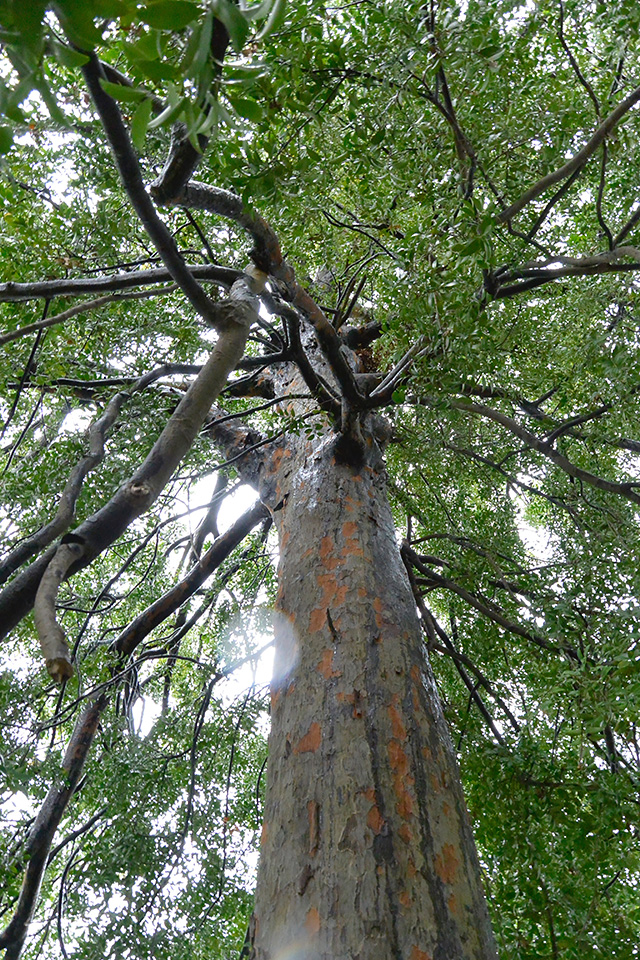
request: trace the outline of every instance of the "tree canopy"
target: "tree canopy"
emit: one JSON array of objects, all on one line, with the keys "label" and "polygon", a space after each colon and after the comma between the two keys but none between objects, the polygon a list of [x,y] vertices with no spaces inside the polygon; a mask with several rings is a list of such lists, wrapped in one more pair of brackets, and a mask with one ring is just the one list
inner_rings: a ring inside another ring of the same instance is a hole
[{"label": "tree canopy", "polygon": [[[398,536],[462,773],[501,958],[638,957],[638,812],[640,673],[639,475],[640,345],[636,312],[640,263],[640,91],[639,6],[629,0],[376,2],[107,0],[25,3],[0,2],[0,152],[0,308],[2,611],[0,912],[11,922],[35,839],[32,824],[53,786],[68,790],[24,956],[228,958],[242,950],[251,904],[260,829],[268,715],[264,671],[255,670],[271,635],[278,549],[265,511],[250,504],[237,466],[245,449],[301,432],[317,434],[342,413],[330,386],[309,369],[310,347],[297,326],[319,303],[329,321],[323,344],[340,372],[339,333],[358,347],[359,371],[342,370],[346,399],[388,417],[387,473]],[[159,489],[85,562],[74,567],[73,544],[152,455],[224,329],[222,300],[250,262],[269,277],[246,344],[211,417],[197,428]],[[70,554],[54,597],[75,673],[48,676],[31,612],[33,570],[51,558],[62,536]],[[93,748],[82,771],[63,759],[79,715],[98,695],[109,700],[95,721]],[[271,376],[284,357],[298,363],[310,404],[304,413],[283,403]],[[274,236],[299,285],[264,266]],[[221,443],[221,419],[244,430],[243,448]],[[195,170],[204,193],[162,175]]]}]

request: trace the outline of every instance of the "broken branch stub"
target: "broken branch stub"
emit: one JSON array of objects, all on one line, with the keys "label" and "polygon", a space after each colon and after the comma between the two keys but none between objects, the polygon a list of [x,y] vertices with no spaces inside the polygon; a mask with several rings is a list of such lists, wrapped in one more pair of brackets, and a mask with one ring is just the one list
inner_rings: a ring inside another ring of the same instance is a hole
[{"label": "broken branch stub", "polygon": [[77,542],[65,542],[61,543],[43,575],[36,596],[34,606],[34,619],[39,641],[46,664],[47,671],[54,681],[59,684],[73,676],[74,671],[69,649],[63,629],[57,622],[55,609],[58,591],[70,568],[83,554],[83,545]]}]

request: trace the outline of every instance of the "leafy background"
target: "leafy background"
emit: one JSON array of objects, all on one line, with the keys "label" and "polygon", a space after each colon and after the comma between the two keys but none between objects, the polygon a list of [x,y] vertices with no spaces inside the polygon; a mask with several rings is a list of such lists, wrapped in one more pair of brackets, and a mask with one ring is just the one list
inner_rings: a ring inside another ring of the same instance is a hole
[{"label": "leafy background", "polygon": [[[498,268],[602,252],[637,209],[639,120],[631,110],[530,235],[554,190],[532,203],[506,229],[499,211],[578,150],[601,121],[638,83],[638,5],[630,2],[443,2],[430,11],[422,3],[281,3],[242,12],[229,2],[66,3],[45,14],[45,4],[3,4],[1,270],[4,282],[101,274],[156,257],[128,205],[79,73],[80,49],[96,45],[102,59],[132,79],[118,93],[149,183],[161,172],[173,121],[184,121],[192,138],[211,137],[197,177],[234,190],[273,224],[296,271],[335,310],[364,278],[358,309],[384,326],[369,362],[387,371],[420,336],[425,350],[394,395],[388,481],[398,527],[446,583],[421,576],[424,598],[458,658],[442,638],[431,656],[459,758],[502,958],[634,957],[638,955],[638,709],[640,699],[637,508],[628,499],[582,484],[467,403],[485,403],[541,436],[604,405],[607,411],[557,442],[572,462],[611,481],[636,482],[638,448],[617,441],[637,437],[640,366],[634,270],[562,280],[503,299],[487,297],[484,282]],[[238,954],[246,933],[258,843],[267,722],[263,677],[230,683],[220,674],[267,642],[277,546],[258,530],[183,613],[204,611],[170,660],[180,619],[153,634],[104,719],[87,775],[59,831],[62,844],[51,863],[26,956],[227,958]],[[4,646],[0,693],[3,822],[1,907],[8,919],[21,881],[27,825],[56,776],[81,698],[109,678],[109,645],[118,632],[176,580],[192,517],[181,514],[210,497],[221,456],[203,436],[155,507],[63,592],[65,631],[77,644],[79,675],[61,693],[45,679],[30,618]],[[70,468],[84,450],[84,429],[120,386],[81,389],[76,382],[135,378],[160,362],[202,363],[212,339],[177,293],[111,305],[7,345],[1,353],[3,532],[8,548],[49,519]],[[89,475],[76,511],[80,520],[102,504],[145,456],[180,394],[181,383],[165,381],[129,400],[98,471]],[[179,209],[162,213],[191,262],[208,258],[239,269],[247,262],[247,239],[209,214],[194,220]],[[2,327],[6,332],[40,319],[41,304],[2,303]],[[208,52],[214,16],[229,28],[233,48],[221,70]],[[433,100],[445,76],[470,156]],[[279,429],[278,415],[266,412],[245,417],[265,431]],[[521,629],[506,629],[469,602],[470,596]],[[568,658],[531,641],[523,632],[577,652]],[[228,397],[229,411],[249,410],[257,400]],[[75,301],[58,297],[49,312],[60,312]],[[328,291],[317,282],[322,270],[331,272]],[[466,663],[476,698],[460,676]]]}]

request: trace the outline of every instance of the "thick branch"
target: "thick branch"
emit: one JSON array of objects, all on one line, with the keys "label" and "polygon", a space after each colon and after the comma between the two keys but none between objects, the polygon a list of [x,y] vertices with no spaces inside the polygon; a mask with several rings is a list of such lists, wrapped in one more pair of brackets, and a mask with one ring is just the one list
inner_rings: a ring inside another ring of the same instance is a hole
[{"label": "thick branch", "polygon": [[124,188],[144,229],[154,244],[172,277],[184,293],[193,307],[210,325],[217,327],[218,319],[214,303],[194,278],[187,266],[171,234],[156,212],[154,205],[145,188],[137,158],[131,143],[117,103],[101,86],[104,73],[95,54],[90,54],[88,63],[81,69],[108,138]]},{"label": "thick branch", "polygon": [[[253,280],[247,277],[233,285],[231,293],[233,300],[226,304],[224,323],[228,324],[221,334],[209,359],[178,405],[144,462],[103,508],[87,519],[74,531],[74,535],[84,547],[84,553],[79,563],[71,572],[86,566],[116,540],[132,522],[153,504],[192,444],[206,420],[212,405],[225,385],[228,375],[235,367],[242,355],[251,324],[257,315],[257,300],[250,292]],[[0,595],[0,636],[6,635],[31,609],[37,588],[51,554],[46,554],[15,578]],[[229,317],[232,310],[236,320]]]},{"label": "thick branch", "polygon": [[[44,298],[51,299],[57,296],[70,296],[122,290],[164,282],[173,280],[170,271],[164,268],[151,268],[144,270],[125,272],[106,277],[80,278],[67,278],[29,283],[8,282],[0,285],[0,302],[13,302]],[[213,282],[228,289],[242,275],[241,271],[210,264],[186,264],[186,268],[194,279]],[[81,312],[79,308],[86,309],[94,309],[102,304],[89,302],[70,309]],[[14,336],[6,335],[1,342],[6,342]],[[57,318],[51,318],[52,323]],[[165,288],[164,292],[171,292]]]},{"label": "thick branch", "polygon": [[18,960],[26,938],[28,927],[37,903],[41,884],[54,835],[77,786],[97,729],[100,717],[108,702],[107,697],[103,696],[88,705],[80,717],[68,746],[62,766],[65,775],[62,783],[50,790],[30,831],[27,844],[27,851],[30,857],[15,913],[10,923],[0,935],[0,948],[6,948],[5,960]]},{"label": "thick branch", "polygon": [[[640,250],[633,246],[622,246],[595,255],[579,258],[572,258],[559,256],[545,263],[534,262],[502,273],[498,276],[493,276],[494,287],[490,292],[493,299],[506,299],[557,280],[570,277],[593,276],[610,273],[635,271],[640,270]],[[632,257],[633,263],[623,262],[625,257]],[[560,266],[550,266],[557,263]]]},{"label": "thick branch", "polygon": [[[11,575],[31,557],[46,547],[67,530],[74,518],[77,501],[85,478],[104,458],[104,445],[111,429],[116,421],[124,402],[137,392],[141,391],[158,379],[173,374],[197,374],[202,370],[201,366],[182,364],[164,364],[148,372],[133,382],[129,392],[118,392],[111,400],[102,416],[92,424],[87,432],[89,443],[89,451],[73,468],[58,502],[56,514],[51,521],[23,540],[0,563],[0,584],[4,583]],[[97,389],[110,385],[108,381],[68,381],[66,385],[74,386],[80,390]],[[64,378],[60,378],[56,383],[64,385]]]},{"label": "thick branch", "polygon": [[56,602],[59,589],[69,570],[82,557],[83,547],[79,542],[63,542],[58,548],[41,579],[34,603],[34,620],[38,637],[48,673],[56,683],[61,683],[73,675],[73,668],[69,650],[64,632],[56,619]]},{"label": "thick branch", "polygon": [[512,418],[498,411],[484,405],[470,402],[452,400],[451,406],[464,412],[474,413],[498,423],[527,444],[532,449],[548,458],[562,470],[570,476],[600,490],[621,495],[632,503],[640,505],[640,497],[635,491],[635,484],[610,481],[595,475],[579,467],[550,445],[548,441],[541,440]]},{"label": "thick branch", "polygon": [[553,185],[567,178],[576,171],[584,167],[589,159],[625,114],[629,112],[640,99],[640,87],[638,87],[612,111],[610,115],[603,121],[589,140],[572,158],[555,171],[545,176],[530,188],[516,201],[505,210],[498,215],[499,222],[507,222],[514,218],[522,209]]},{"label": "thick branch", "polygon": [[259,502],[239,518],[226,533],[219,537],[183,579],[142,613],[119,635],[114,644],[114,649],[119,653],[127,655],[156,627],[180,607],[212,574],[260,520],[268,518],[268,509]]}]

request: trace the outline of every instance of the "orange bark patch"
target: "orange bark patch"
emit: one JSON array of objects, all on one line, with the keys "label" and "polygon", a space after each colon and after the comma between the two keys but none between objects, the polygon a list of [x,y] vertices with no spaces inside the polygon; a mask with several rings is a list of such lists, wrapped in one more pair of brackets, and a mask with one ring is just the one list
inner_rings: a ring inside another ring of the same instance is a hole
[{"label": "orange bark patch", "polygon": [[398,830],[398,834],[403,840],[407,845],[411,845],[413,840],[411,831],[408,824],[404,823]]},{"label": "orange bark patch", "polygon": [[294,754],[298,754],[308,752],[316,752],[322,741],[322,734],[320,725],[316,722],[313,722],[310,727],[306,735],[302,737],[293,749]]},{"label": "orange bark patch", "polygon": [[269,469],[269,473],[275,474],[279,471],[284,454],[285,450],[283,447],[277,447],[273,452],[270,460]]},{"label": "orange bark patch", "polygon": [[342,557],[353,556],[364,557],[364,552],[357,536],[358,530],[358,525],[353,521],[346,521],[342,527],[342,532],[345,542],[342,552]]},{"label": "orange bark patch", "polygon": [[393,772],[394,791],[397,798],[396,809],[399,815],[405,820],[410,818],[414,809],[414,801],[409,788],[414,784],[414,778],[408,775],[410,767],[408,758],[405,752],[397,741],[393,739],[388,744],[389,761]]},{"label": "orange bark patch", "polygon": [[388,750],[391,767],[397,777],[406,777],[409,771],[409,761],[407,755],[398,742],[393,739],[389,741]]},{"label": "orange bark patch", "polygon": [[326,622],[326,608],[316,608],[311,613],[309,623],[309,632],[314,633],[322,629]]},{"label": "orange bark patch", "polygon": [[375,802],[376,797],[375,788],[371,787],[372,788],[367,789],[364,793],[365,798],[371,802]]},{"label": "orange bark patch", "polygon": [[407,737],[407,731],[402,719],[401,715],[397,707],[398,697],[396,694],[393,698],[392,702],[387,709],[392,725],[392,734],[395,739],[402,742],[406,741]]},{"label": "orange bark patch", "polygon": [[408,907],[411,905],[411,897],[407,891],[403,891],[398,898],[400,902],[403,906]]},{"label": "orange bark patch", "polygon": [[322,658],[316,669],[328,680],[342,675],[341,671],[333,669],[333,660],[334,652],[330,649],[325,649],[323,652]]},{"label": "orange bark patch", "polygon": [[413,946],[412,951],[410,956],[410,960],[432,960],[432,956],[430,954],[416,946]]},{"label": "orange bark patch", "polygon": [[407,875],[410,880],[415,877],[418,871],[413,860],[410,859],[407,864]]},{"label": "orange bark patch", "polygon": [[340,606],[345,602],[347,591],[347,585],[338,586],[336,578],[333,573],[326,573],[324,574],[318,574],[317,579],[318,584],[323,591],[322,603],[325,607],[334,606]]},{"label": "orange bark patch", "polygon": [[310,935],[314,935],[318,933],[320,928],[320,917],[317,908],[311,907],[307,913],[305,921],[305,928]]},{"label": "orange bark patch", "polygon": [[367,591],[364,587],[359,587],[358,590],[357,594],[359,599],[364,599],[367,595]]},{"label": "orange bark patch", "polygon": [[455,847],[451,844],[444,844],[440,853],[435,858],[434,864],[436,872],[440,878],[444,883],[451,884],[455,879],[460,861],[456,853]]},{"label": "orange bark patch", "polygon": [[458,903],[456,898],[453,893],[449,898],[447,903],[450,914],[457,915],[459,911],[458,907]]},{"label": "orange bark patch", "polygon": [[271,704],[272,708],[276,708],[281,696],[281,690],[271,690]]},{"label": "orange bark patch", "polygon": [[360,501],[353,498],[349,495],[346,495],[343,502],[348,512],[353,512],[356,508],[360,506]]},{"label": "orange bark patch", "polygon": [[376,597],[373,602],[372,606],[375,613],[375,621],[378,628],[382,629],[384,622],[383,612],[384,606],[380,598]]},{"label": "orange bark patch", "polygon": [[309,824],[309,852],[312,857],[317,853],[319,842],[319,804],[315,801],[308,801],[307,805]]},{"label": "orange bark patch", "polygon": [[280,539],[280,546],[283,550],[287,545],[290,539],[290,531],[285,531],[282,535]]},{"label": "orange bark patch", "polygon": [[385,820],[380,813],[378,807],[374,804],[370,810],[367,819],[367,824],[372,831],[377,835],[381,832],[385,824]]},{"label": "orange bark patch", "polygon": [[335,569],[339,563],[339,559],[333,556],[335,545],[332,537],[325,535],[321,541],[319,554],[321,562],[326,569],[331,570]]},{"label": "orange bark patch", "polygon": [[261,846],[265,844],[267,840],[268,830],[266,822],[263,822],[260,841]]},{"label": "orange bark patch", "polygon": [[410,674],[413,680],[416,685],[422,685],[422,678],[420,670],[418,666],[414,664],[411,668]]}]

